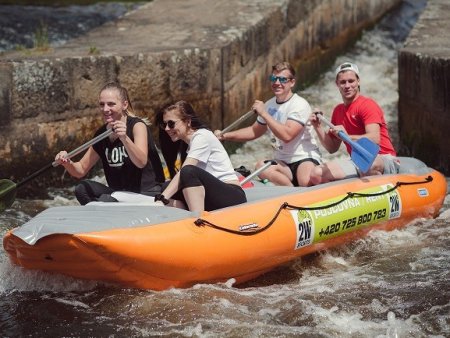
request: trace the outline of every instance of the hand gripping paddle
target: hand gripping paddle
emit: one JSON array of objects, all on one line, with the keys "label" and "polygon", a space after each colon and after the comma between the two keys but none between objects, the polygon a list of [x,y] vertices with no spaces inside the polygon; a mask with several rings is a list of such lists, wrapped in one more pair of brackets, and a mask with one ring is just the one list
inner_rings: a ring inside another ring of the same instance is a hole
[{"label": "hand gripping paddle", "polygon": [[[359,138],[356,142],[350,139],[350,138],[346,133],[342,131],[338,131],[338,137],[346,143],[352,148],[351,157],[352,160],[362,173],[367,173],[371,167],[379,151],[379,145],[365,137]],[[329,127],[335,129],[334,125],[320,114],[319,113],[315,115]]]},{"label": "hand gripping paddle", "polygon": [[[57,167],[59,164],[55,161],[54,161],[24,179],[17,184],[12,181],[8,179],[0,179],[0,213],[11,206],[15,199],[16,189],[28,182],[49,169],[53,167]],[[109,136],[113,132],[112,129],[107,129],[106,131],[72,151],[66,155],[66,159],[69,159],[79,154],[90,147],[92,145]]]}]

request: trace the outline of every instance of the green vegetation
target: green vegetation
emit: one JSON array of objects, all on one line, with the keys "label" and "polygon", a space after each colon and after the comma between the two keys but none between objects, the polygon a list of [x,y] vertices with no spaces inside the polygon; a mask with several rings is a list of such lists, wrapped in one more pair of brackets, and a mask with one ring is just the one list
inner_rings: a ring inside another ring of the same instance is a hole
[{"label": "green vegetation", "polygon": [[20,44],[16,44],[14,48],[14,50],[19,51],[25,51],[26,49],[26,47]]},{"label": "green vegetation", "polygon": [[46,6],[57,6],[80,5],[91,5],[100,2],[119,2],[124,3],[128,2],[132,3],[143,2],[149,2],[152,0],[142,0],[138,1],[134,0],[0,0],[0,5],[23,5]]},{"label": "green vegetation", "polygon": [[96,48],[98,47],[92,46],[89,49],[89,54],[92,55],[96,55],[100,54],[100,50],[98,49]]},{"label": "green vegetation", "polygon": [[33,44],[34,44],[34,48],[38,50],[44,51],[49,49],[49,38],[48,34],[47,25],[43,22],[41,21],[39,26],[36,30],[36,31],[34,35],[34,39]]},{"label": "green vegetation", "polygon": [[47,25],[43,22],[41,21],[39,26],[34,33],[33,46],[32,48],[28,48],[23,45],[19,44],[15,45],[14,50],[23,52],[23,53],[27,55],[31,55],[33,51],[39,51],[41,52],[46,51],[50,49],[50,46]]}]

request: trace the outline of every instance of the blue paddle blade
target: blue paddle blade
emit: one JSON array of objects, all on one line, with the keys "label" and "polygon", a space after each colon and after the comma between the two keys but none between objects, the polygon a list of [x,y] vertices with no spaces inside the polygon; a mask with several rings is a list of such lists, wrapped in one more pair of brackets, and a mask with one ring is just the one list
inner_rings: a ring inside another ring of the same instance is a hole
[{"label": "blue paddle blade", "polygon": [[379,146],[375,143],[367,138],[362,138],[354,142],[353,140],[351,144],[352,148],[351,159],[360,170],[363,173],[367,173],[371,167],[379,151]]}]

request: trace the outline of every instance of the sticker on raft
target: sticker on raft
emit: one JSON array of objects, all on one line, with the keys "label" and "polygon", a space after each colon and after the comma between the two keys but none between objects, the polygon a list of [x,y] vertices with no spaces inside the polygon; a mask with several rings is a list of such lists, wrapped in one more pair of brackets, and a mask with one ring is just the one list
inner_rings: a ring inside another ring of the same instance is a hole
[{"label": "sticker on raft", "polygon": [[425,188],[419,188],[418,191],[419,196],[421,197],[425,197],[429,196],[428,190]]},{"label": "sticker on raft", "polygon": [[[294,210],[290,211],[296,225],[297,238],[295,248],[296,249],[332,238],[336,237],[348,232],[363,228],[369,225],[400,217],[402,205],[400,195],[397,190],[387,192],[393,185],[384,185],[356,192],[364,194],[375,194],[371,196],[357,196],[351,197],[333,206],[328,206],[344,199],[344,195],[304,207],[324,207],[314,210]],[[386,192],[379,195],[376,194]]]},{"label": "sticker on raft", "polygon": [[259,227],[258,224],[254,223],[249,223],[251,224],[242,225],[239,227],[239,231],[242,231],[253,230]]}]

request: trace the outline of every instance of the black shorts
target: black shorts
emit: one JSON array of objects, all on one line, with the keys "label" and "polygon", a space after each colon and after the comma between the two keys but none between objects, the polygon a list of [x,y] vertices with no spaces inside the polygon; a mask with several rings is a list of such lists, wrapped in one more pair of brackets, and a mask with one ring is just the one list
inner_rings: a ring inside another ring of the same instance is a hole
[{"label": "black shorts", "polygon": [[[111,188],[99,182],[91,180],[82,180],[75,188],[75,195],[80,204],[83,205],[93,201],[112,202],[117,202],[117,200],[110,195],[117,190]],[[146,192],[139,192],[142,194],[149,196],[153,196],[161,192],[161,184],[157,184]]]},{"label": "black shorts", "polygon": [[310,162],[312,162],[317,165],[321,164],[315,159],[311,158],[310,158],[306,158],[301,160],[288,164],[287,165],[291,171],[293,178],[292,182],[295,187],[299,186],[296,174],[297,172],[298,167],[301,163],[309,161]]}]

